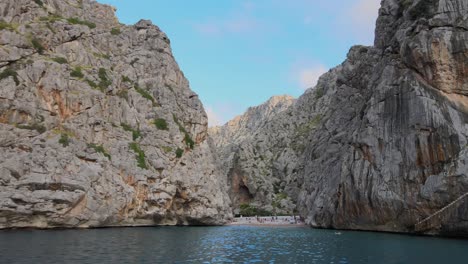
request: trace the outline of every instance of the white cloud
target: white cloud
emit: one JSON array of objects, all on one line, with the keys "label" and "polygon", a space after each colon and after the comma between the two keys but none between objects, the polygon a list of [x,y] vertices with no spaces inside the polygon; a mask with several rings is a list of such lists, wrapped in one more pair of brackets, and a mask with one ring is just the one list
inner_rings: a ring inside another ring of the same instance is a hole
[{"label": "white cloud", "polygon": [[368,41],[372,42],[372,38],[374,37],[374,32],[376,20],[378,16],[378,11],[380,7],[380,0],[357,0],[352,6],[346,13],[346,17],[350,18],[350,29],[353,34],[357,34],[358,37],[363,38],[363,41],[367,42]]},{"label": "white cloud", "polygon": [[300,69],[298,73],[298,81],[301,88],[301,89],[305,90],[307,89],[315,86],[320,76],[327,72],[328,70],[325,66],[321,65],[317,64],[319,65],[313,65],[313,66]]},{"label": "white cloud", "polygon": [[211,105],[206,105],[205,109],[208,117],[209,128],[210,127],[223,125],[232,119],[236,116],[242,114],[246,110],[239,105],[233,103],[229,101],[220,102],[215,103]]},{"label": "white cloud", "polygon": [[208,123],[209,127],[215,126],[219,126],[224,124],[224,123],[219,115],[214,111],[212,107],[207,106],[206,108],[206,112],[208,117]]}]

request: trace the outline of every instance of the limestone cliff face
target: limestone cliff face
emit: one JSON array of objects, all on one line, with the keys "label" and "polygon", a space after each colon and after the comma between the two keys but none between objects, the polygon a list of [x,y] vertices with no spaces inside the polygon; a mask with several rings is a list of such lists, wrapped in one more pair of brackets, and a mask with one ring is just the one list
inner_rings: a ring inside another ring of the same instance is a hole
[{"label": "limestone cliff face", "polygon": [[196,94],[189,89],[189,85],[172,56],[169,39],[158,27],[144,20],[132,26],[121,25],[116,19],[113,8],[88,0],[0,0],[0,228],[19,227],[78,227],[167,224],[221,224],[230,216],[229,199],[225,189],[225,181],[215,165],[213,155],[207,141],[207,117]]},{"label": "limestone cliff face", "polygon": [[[383,0],[377,25],[375,45],[371,47],[356,46],[351,49],[345,62],[322,76],[317,86],[308,91],[286,110],[272,118],[270,122],[255,133],[264,135],[261,140],[254,140],[251,145],[267,143],[272,146],[279,142],[283,143],[271,160],[261,163],[270,173],[283,172],[285,176],[279,178],[284,189],[297,204],[297,208],[312,226],[320,227],[405,232],[419,232],[450,235],[468,235],[468,220],[467,199],[464,195],[468,190],[468,1],[462,0]],[[417,223],[442,209],[437,216],[429,219],[423,228]]]},{"label": "limestone cliff face", "polygon": [[213,141],[220,164],[220,169],[226,174],[230,199],[232,200],[234,212],[238,212],[240,204],[251,204],[257,207],[271,212],[282,213],[292,212],[295,208],[294,202],[284,192],[285,186],[281,186],[287,175],[282,172],[274,171],[270,166],[272,161],[277,159],[287,144],[282,137],[288,134],[288,129],[274,126],[274,130],[270,130],[276,122],[276,118],[297,101],[291,96],[276,96],[271,98],[265,103],[259,106],[249,108],[245,114],[237,117],[223,126],[209,129],[209,134]]}]

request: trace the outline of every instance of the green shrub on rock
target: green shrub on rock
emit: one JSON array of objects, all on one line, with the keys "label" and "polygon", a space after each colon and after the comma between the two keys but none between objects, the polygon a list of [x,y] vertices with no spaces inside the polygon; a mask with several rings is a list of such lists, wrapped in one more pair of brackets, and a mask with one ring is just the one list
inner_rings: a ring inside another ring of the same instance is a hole
[{"label": "green shrub on rock", "polygon": [[75,24],[88,26],[91,30],[92,29],[96,28],[96,24],[92,22],[88,21],[84,21],[79,19],[80,18],[73,17],[75,18],[70,18],[66,20],[71,24]]},{"label": "green shrub on rock", "polygon": [[160,130],[168,130],[168,125],[165,119],[159,118],[157,119],[155,119],[154,122],[155,126]]},{"label": "green shrub on rock", "polygon": [[249,204],[240,204],[240,209],[239,213],[240,215],[249,217],[256,216],[271,216],[272,214],[271,212],[263,209],[261,209]]},{"label": "green shrub on rock", "polygon": [[8,23],[3,20],[0,19],[0,30],[5,30],[5,29],[10,31],[14,31],[15,29],[15,28],[12,24]]},{"label": "green shrub on rock", "polygon": [[121,125],[124,130],[130,132],[132,132],[132,136],[133,140],[135,140],[139,138],[140,136],[141,138],[141,132],[139,130],[133,129],[130,125],[123,123]]},{"label": "green shrub on rock", "polygon": [[73,71],[70,74],[71,77],[79,78],[83,78],[84,77],[84,73],[83,75],[81,67],[77,66],[78,67],[75,67]]},{"label": "green shrub on rock", "polygon": [[95,150],[96,152],[101,153],[110,160],[111,160],[111,155],[104,149],[103,145],[97,145],[93,143],[89,144],[88,143],[88,147],[89,147]]},{"label": "green shrub on rock", "polygon": [[113,35],[117,35],[121,34],[121,32],[119,28],[112,28],[111,33]]},{"label": "green shrub on rock", "polygon": [[173,119],[176,124],[178,125],[179,129],[179,131],[183,133],[184,135],[184,141],[186,144],[190,149],[194,149],[195,143],[188,132],[186,130],[182,125],[177,117],[178,116],[173,115]]},{"label": "green shrub on rock", "polygon": [[144,152],[137,143],[133,142],[129,144],[129,148],[133,150],[136,154],[137,166],[143,169],[147,169],[147,166],[145,161],[145,157],[146,157]]},{"label": "green shrub on rock", "polygon": [[168,146],[164,146],[162,147],[161,147],[165,153],[169,153],[172,152],[173,148]]},{"label": "green shrub on rock", "polygon": [[54,57],[56,58],[52,58],[52,60],[60,64],[64,64],[68,63],[67,59],[62,57]]},{"label": "green shrub on rock", "polygon": [[152,103],[154,107],[156,104],[156,102],[152,95],[147,91],[141,88],[137,85],[134,85],[135,89],[140,95],[146,99],[150,100]]},{"label": "green shrub on rock", "polygon": [[127,100],[128,102],[128,91],[124,89],[120,90],[115,94],[118,96],[123,99]]},{"label": "green shrub on rock", "polygon": [[46,127],[43,125],[38,123],[35,123],[31,124],[21,125],[17,125],[17,128],[22,129],[32,130],[36,130],[37,132],[41,134],[45,132],[46,131]]},{"label": "green shrub on rock", "polygon": [[181,158],[184,152],[182,149],[178,148],[177,148],[176,152],[176,156],[177,158]]},{"label": "green shrub on rock", "polygon": [[112,83],[108,78],[108,76],[106,71],[104,68],[100,68],[98,72],[98,76],[100,80],[98,86],[101,91],[103,91],[109,87]]},{"label": "green shrub on rock", "polygon": [[36,38],[33,38],[31,41],[31,43],[33,47],[39,54],[43,54],[45,50],[45,49],[40,40]]},{"label": "green shrub on rock", "polygon": [[190,149],[194,149],[195,143],[191,137],[188,133],[185,133],[184,138],[184,140],[186,144]]},{"label": "green shrub on rock", "polygon": [[43,3],[41,0],[34,0],[35,3],[40,6],[43,7],[44,4]]},{"label": "green shrub on rock", "polygon": [[16,85],[19,85],[20,81],[19,83],[18,75],[16,71],[10,68],[6,68],[1,74],[0,72],[0,81],[9,77],[12,77],[15,82]]},{"label": "green shrub on rock", "polygon": [[60,139],[59,138],[59,143],[62,144],[63,148],[64,147],[70,146],[69,145],[70,140],[69,137],[67,133],[62,133]]},{"label": "green shrub on rock", "polygon": [[55,14],[50,14],[49,16],[45,17],[40,17],[39,20],[43,22],[54,23],[58,21],[60,21],[64,19],[63,17]]},{"label": "green shrub on rock", "polygon": [[323,97],[325,93],[324,92],[322,88],[316,88],[315,93],[315,99],[319,99]]},{"label": "green shrub on rock", "polygon": [[130,78],[124,75],[122,75],[122,82],[128,83],[132,83],[131,82]]},{"label": "green shrub on rock", "polygon": [[98,88],[98,85],[93,81],[89,79],[86,79],[86,81],[91,88],[96,89]]}]

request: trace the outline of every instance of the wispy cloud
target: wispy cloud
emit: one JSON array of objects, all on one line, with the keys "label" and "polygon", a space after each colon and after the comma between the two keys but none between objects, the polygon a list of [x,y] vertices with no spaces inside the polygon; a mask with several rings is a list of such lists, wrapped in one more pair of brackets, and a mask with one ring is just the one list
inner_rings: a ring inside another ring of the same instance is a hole
[{"label": "wispy cloud", "polygon": [[312,66],[300,69],[297,75],[297,79],[301,89],[305,90],[312,87],[315,87],[320,76],[327,72],[327,68],[323,65],[318,64],[316,65],[312,65]]},{"label": "wispy cloud", "polygon": [[259,23],[256,19],[247,17],[248,16],[238,16],[240,17],[235,17],[225,21],[224,26],[226,30],[226,31],[230,32],[239,33],[244,33],[253,31],[258,28],[259,28]]},{"label": "wispy cloud", "polygon": [[306,16],[304,19],[304,23],[305,25],[309,25],[312,24],[313,20],[313,17],[311,16]]},{"label": "wispy cloud", "polygon": [[210,22],[206,22],[204,23],[194,23],[193,26],[196,31],[207,35],[215,35],[220,33],[221,31],[221,30],[218,24]]},{"label": "wispy cloud", "polygon": [[251,33],[255,31],[260,28],[260,23],[254,18],[246,16],[235,16],[224,19],[215,19],[207,21],[202,22],[192,23],[194,29],[198,32],[205,35],[217,35],[233,33]]},{"label": "wispy cloud", "polygon": [[246,1],[241,3],[238,10],[233,11],[229,14],[224,17],[214,18],[199,22],[192,23],[194,29],[198,32],[205,35],[215,35],[235,33],[250,33],[258,31],[258,29],[262,28],[262,23],[253,14],[254,9],[255,11],[256,5],[250,1]]},{"label": "wispy cloud", "polygon": [[242,7],[244,10],[245,11],[249,12],[253,11],[256,7],[256,4],[252,1],[246,1],[242,3]]}]

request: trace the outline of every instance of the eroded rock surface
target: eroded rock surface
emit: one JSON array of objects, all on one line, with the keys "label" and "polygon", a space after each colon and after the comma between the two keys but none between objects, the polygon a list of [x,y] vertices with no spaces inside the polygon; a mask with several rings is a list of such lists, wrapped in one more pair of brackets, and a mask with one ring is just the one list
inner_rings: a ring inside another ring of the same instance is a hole
[{"label": "eroded rock surface", "polygon": [[[468,192],[468,1],[462,0],[383,0],[377,25],[375,45],[371,47],[358,46],[351,48],[346,61],[321,77],[316,87],[309,90],[287,109],[269,118],[264,126],[257,128],[247,143],[231,142],[241,151],[240,157],[263,156],[269,157],[252,165],[252,159],[232,159],[229,171],[240,171],[246,186],[258,186],[279,182],[282,190],[297,203],[297,208],[312,226],[319,227],[404,232],[414,232],[416,224]],[[468,216],[464,199],[454,205],[447,220],[419,231],[427,233],[464,236],[468,234]],[[261,179],[260,184],[251,180]],[[261,168],[259,173],[253,166]]]},{"label": "eroded rock surface", "polygon": [[149,21],[142,20],[133,26],[122,25],[117,20],[112,7],[87,0],[0,0],[0,228],[21,227],[81,227],[168,224],[222,224],[231,215],[225,181],[215,165],[212,152],[207,142],[207,117],[197,95],[190,90],[188,82],[172,56],[169,39],[160,29]]}]

